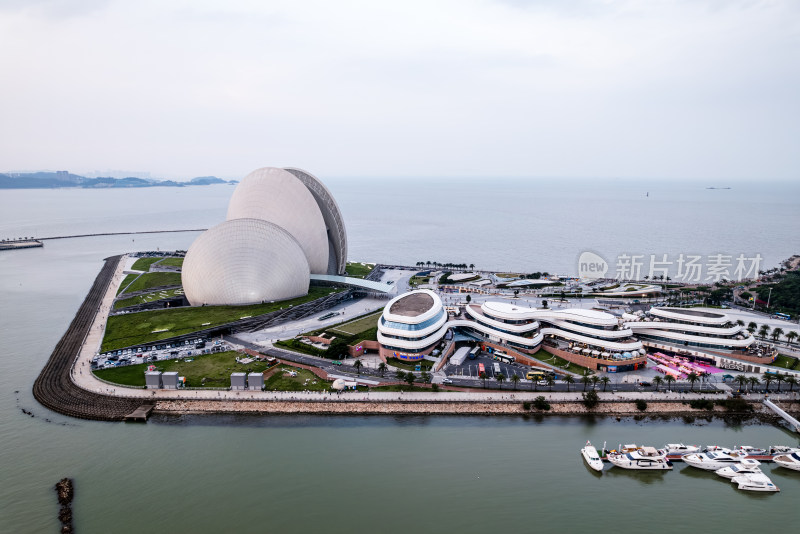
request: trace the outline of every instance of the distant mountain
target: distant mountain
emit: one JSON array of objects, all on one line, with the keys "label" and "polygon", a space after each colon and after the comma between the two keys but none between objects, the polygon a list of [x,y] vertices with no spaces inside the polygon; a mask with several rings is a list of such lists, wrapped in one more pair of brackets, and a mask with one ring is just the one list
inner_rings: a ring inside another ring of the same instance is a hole
[{"label": "distant mountain", "polygon": [[122,178],[103,177],[91,178],[72,174],[66,171],[51,172],[17,173],[0,174],[0,189],[64,188],[129,188],[152,187],[181,187],[195,185],[205,185],[231,183],[238,183],[234,180],[228,181],[212,176],[197,177],[187,182],[178,182],[171,180],[157,180],[132,177]]}]

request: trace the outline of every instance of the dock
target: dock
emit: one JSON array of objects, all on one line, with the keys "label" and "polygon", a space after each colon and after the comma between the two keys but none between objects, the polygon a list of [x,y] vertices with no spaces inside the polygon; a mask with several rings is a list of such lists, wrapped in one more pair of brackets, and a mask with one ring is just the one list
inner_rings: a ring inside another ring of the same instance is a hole
[{"label": "dock", "polygon": [[44,246],[40,240],[34,239],[19,239],[17,240],[0,240],[0,250],[15,250],[31,248],[39,248]]},{"label": "dock", "polygon": [[786,421],[795,432],[800,433],[800,421],[790,415],[785,411],[773,402],[768,398],[764,398],[763,404],[774,412]]},{"label": "dock", "polygon": [[124,417],[123,420],[126,422],[146,422],[155,407],[155,404],[144,404],[140,406],[135,410]]}]

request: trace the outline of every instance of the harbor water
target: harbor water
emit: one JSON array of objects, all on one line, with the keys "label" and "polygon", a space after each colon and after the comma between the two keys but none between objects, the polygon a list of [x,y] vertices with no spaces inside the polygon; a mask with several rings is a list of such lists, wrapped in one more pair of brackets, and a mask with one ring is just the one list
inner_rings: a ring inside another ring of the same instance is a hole
[{"label": "harbor water", "polygon": [[[186,249],[197,233],[91,237],[46,242],[44,248],[0,253],[0,388],[4,400],[0,406],[0,532],[55,532],[58,527],[54,483],[64,476],[75,478],[75,527],[82,532],[329,532],[495,532],[561,531],[673,532],[680,529],[729,532],[791,529],[796,524],[800,474],[767,464],[765,471],[782,490],[778,495],[743,493],[723,478],[679,464],[673,472],[643,473],[609,468],[599,477],[584,466],[579,451],[588,438],[597,446],[632,442],[660,446],[668,442],[726,445],[798,445],[798,436],[776,427],[746,421],[553,417],[481,417],[157,416],[145,424],[100,423],[70,419],[45,410],[31,396],[32,383],[90,287],[105,257],[130,250]],[[751,185],[711,191],[688,184],[647,184],[635,190],[591,182],[585,196],[564,183],[520,182],[424,182],[335,180],[328,182],[345,215],[352,258],[412,264],[423,260],[464,262],[487,268],[574,272],[577,253],[588,248],[609,257],[627,250],[638,253],[761,253],[768,268],[800,249],[800,191],[795,184]],[[223,220],[232,185],[173,189],[3,191],[0,197],[0,238],[207,227]]]}]

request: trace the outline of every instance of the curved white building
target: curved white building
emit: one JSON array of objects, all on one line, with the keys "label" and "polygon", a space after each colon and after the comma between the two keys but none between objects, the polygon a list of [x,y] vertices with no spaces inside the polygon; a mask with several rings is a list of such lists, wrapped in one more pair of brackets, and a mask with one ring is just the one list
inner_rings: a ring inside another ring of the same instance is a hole
[{"label": "curved white building", "polygon": [[330,249],[326,222],[316,198],[302,180],[287,170],[271,167],[265,167],[249,173],[237,186],[230,200],[227,215],[227,220],[247,218],[265,220],[283,228],[297,240],[306,256],[311,273],[318,274],[328,274]]},{"label": "curved white building", "polygon": [[754,338],[743,326],[739,325],[724,313],[707,309],[687,308],[653,307],[644,317],[625,314],[624,318],[626,327],[631,329],[636,335],[646,342],[663,343],[680,347],[694,347],[726,352],[741,350],[745,350],[755,342]]},{"label": "curved white building", "polygon": [[377,338],[381,348],[381,354],[385,357],[409,361],[418,361],[431,352],[436,344],[445,336],[447,329],[447,314],[438,295],[428,290],[416,290],[393,298],[386,306],[378,322]]},{"label": "curved white building", "polygon": [[186,253],[182,269],[182,284],[185,295],[191,305],[241,305],[288,299],[308,294],[310,272],[306,256],[297,240],[287,231],[273,223],[259,219],[237,218],[222,223],[206,231],[195,240]]}]

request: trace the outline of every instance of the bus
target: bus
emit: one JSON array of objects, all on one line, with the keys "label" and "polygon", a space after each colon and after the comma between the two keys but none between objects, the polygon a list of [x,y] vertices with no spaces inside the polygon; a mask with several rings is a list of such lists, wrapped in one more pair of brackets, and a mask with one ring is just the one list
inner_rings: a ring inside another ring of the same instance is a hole
[{"label": "bus", "polygon": [[480,351],[480,347],[479,346],[475,346],[468,354],[469,359],[475,360],[478,355]]},{"label": "bus", "polygon": [[545,380],[545,375],[543,372],[539,371],[531,371],[526,374],[526,379],[531,380],[537,381]]},{"label": "bus", "polygon": [[478,367],[478,376],[482,375],[483,373],[485,376],[485,367],[483,363],[480,363]]},{"label": "bus", "polygon": [[493,370],[495,375],[499,374],[501,373],[501,369],[499,363],[496,363],[496,361],[493,365]]},{"label": "bus", "polygon": [[494,360],[509,364],[515,362],[515,358],[512,356],[507,354],[500,351],[496,351],[493,356]]},{"label": "bus", "polygon": [[790,320],[791,319],[790,315],[786,314],[787,313],[776,312],[773,317],[786,320]]}]

